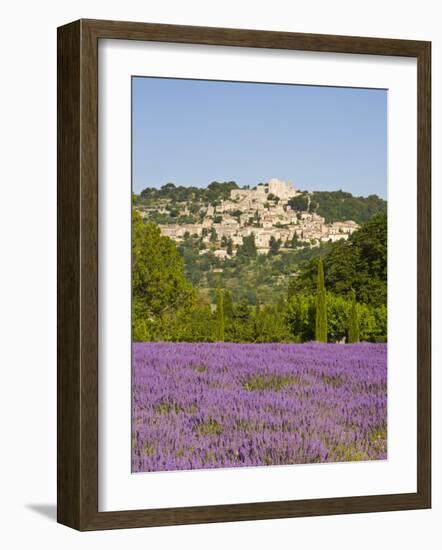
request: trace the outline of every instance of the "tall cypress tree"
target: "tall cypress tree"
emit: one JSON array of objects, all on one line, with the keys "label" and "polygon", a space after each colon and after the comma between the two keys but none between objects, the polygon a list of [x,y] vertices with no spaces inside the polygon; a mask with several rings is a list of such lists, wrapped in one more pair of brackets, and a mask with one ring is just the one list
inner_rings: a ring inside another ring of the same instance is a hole
[{"label": "tall cypress tree", "polygon": [[234,315],[234,312],[232,296],[230,291],[229,290],[225,290],[223,296],[223,308],[224,318],[227,319],[232,319]]},{"label": "tall cypress tree", "polygon": [[224,341],[224,317],[223,298],[222,291],[218,288],[216,292],[216,341],[220,341],[220,342]]},{"label": "tall cypress tree", "polygon": [[318,263],[317,280],[316,307],[315,337],[316,341],[321,342],[327,342],[327,315],[326,294],[324,282],[324,274],[322,257],[320,258]]},{"label": "tall cypress tree", "polygon": [[348,329],[348,343],[356,343],[360,341],[359,322],[356,299],[356,293],[352,288],[351,295],[351,302],[349,318]]}]

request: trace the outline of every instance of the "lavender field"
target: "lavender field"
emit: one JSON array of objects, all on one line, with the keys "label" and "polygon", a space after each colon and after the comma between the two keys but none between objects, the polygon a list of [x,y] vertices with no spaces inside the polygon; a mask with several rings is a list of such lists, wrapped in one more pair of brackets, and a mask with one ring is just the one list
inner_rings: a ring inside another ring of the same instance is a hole
[{"label": "lavender field", "polygon": [[309,344],[157,343],[133,344],[132,472],[311,463],[386,459],[387,453],[387,344]]}]

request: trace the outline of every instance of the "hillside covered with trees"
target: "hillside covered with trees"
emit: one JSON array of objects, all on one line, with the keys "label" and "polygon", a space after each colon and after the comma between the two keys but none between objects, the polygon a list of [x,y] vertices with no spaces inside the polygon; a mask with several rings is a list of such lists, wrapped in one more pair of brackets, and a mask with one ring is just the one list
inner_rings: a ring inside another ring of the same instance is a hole
[{"label": "hillside covered with trees", "polygon": [[245,241],[235,258],[222,262],[208,254],[200,256],[198,239],[189,235],[178,246],[170,239],[162,235],[154,223],[146,223],[134,208],[132,248],[133,270],[133,340],[138,341],[164,341],[300,342],[315,340],[334,342],[341,341],[387,341],[387,222],[385,213],[375,214],[345,241],[325,243],[313,248],[295,248],[290,252],[282,254],[274,247],[267,256],[258,256],[252,239]]},{"label": "hillside covered with trees", "polygon": [[359,224],[364,223],[374,215],[381,213],[386,214],[387,210],[387,202],[376,195],[370,195],[367,197],[355,197],[350,193],[339,190],[337,191],[316,191],[311,193],[303,192],[290,200],[289,203],[294,209],[299,210],[314,212],[325,218],[326,223],[338,221],[353,220]]}]

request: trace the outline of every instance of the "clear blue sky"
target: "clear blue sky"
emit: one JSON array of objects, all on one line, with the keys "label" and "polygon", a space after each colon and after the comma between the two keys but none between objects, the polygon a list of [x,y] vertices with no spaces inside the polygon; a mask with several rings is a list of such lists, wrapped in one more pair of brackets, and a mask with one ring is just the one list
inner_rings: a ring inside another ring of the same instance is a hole
[{"label": "clear blue sky", "polygon": [[345,190],[357,195],[377,194],[385,198],[387,193],[387,90],[379,90],[307,86],[133,77],[133,190],[139,192],[146,187],[160,187],[170,181],[177,185],[205,187],[212,181],[235,181],[241,186],[247,184],[253,186],[272,177],[293,181],[296,188],[312,190]]}]

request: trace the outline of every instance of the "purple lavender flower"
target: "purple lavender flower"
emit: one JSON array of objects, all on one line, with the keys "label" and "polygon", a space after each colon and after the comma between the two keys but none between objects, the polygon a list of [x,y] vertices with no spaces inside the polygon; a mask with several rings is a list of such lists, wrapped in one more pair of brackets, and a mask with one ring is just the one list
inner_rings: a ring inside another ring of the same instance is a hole
[{"label": "purple lavender flower", "polygon": [[311,463],[386,459],[387,455],[387,345],[365,343],[349,345],[319,344],[146,343],[133,346],[132,472]]}]

